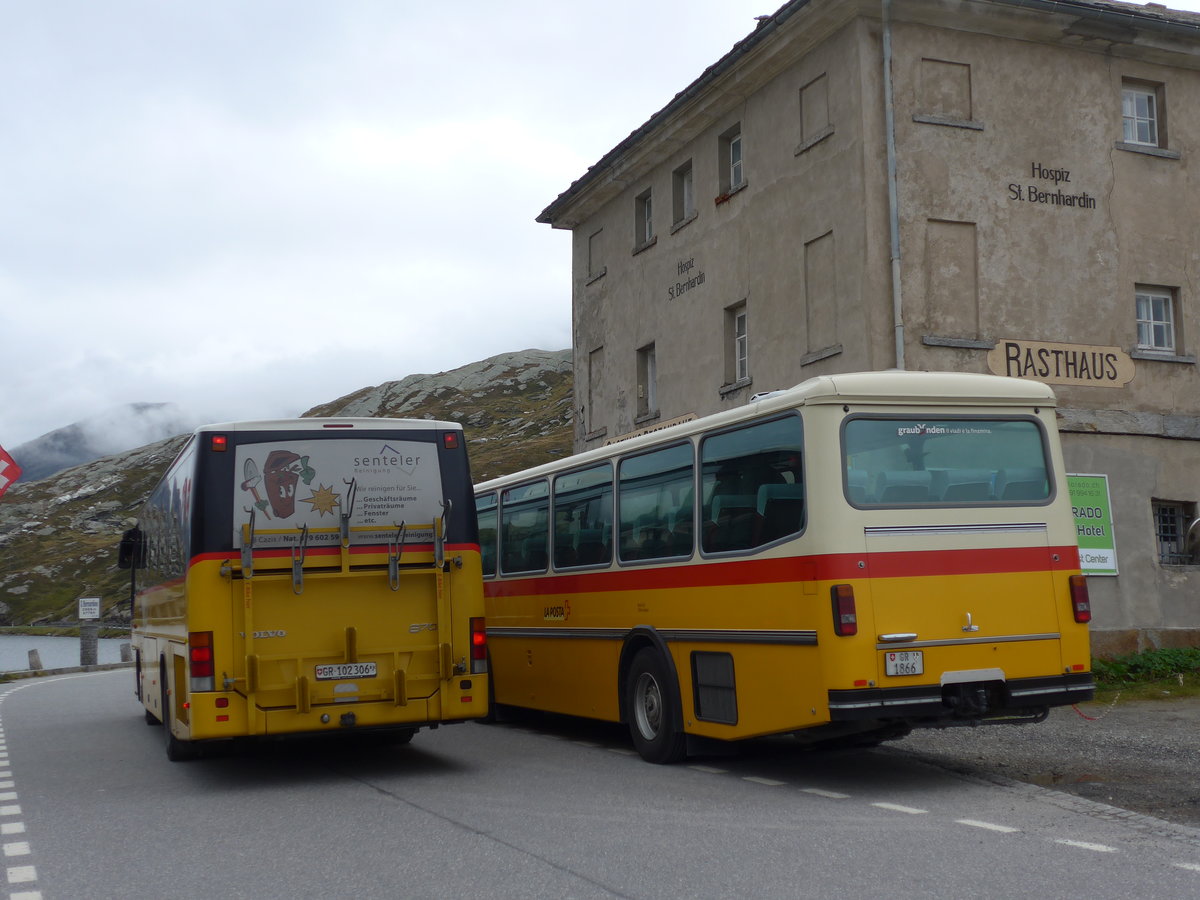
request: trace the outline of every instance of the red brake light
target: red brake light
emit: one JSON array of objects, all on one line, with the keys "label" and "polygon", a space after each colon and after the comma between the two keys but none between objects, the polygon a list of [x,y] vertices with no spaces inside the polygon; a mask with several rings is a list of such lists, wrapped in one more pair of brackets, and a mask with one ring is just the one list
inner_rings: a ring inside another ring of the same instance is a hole
[{"label": "red brake light", "polygon": [[444,448],[450,450],[457,449],[459,445],[459,438],[457,432],[447,432],[443,434],[443,444]]},{"label": "red brake light", "polygon": [[1085,574],[1070,575],[1070,593],[1074,620],[1078,623],[1087,623],[1091,621],[1090,597]]},{"label": "red brake light", "polygon": [[834,630],[838,636],[849,636],[857,634],[857,620],[855,599],[852,585],[847,584],[831,585],[831,594]]},{"label": "red brake light", "polygon": [[189,636],[189,658],[190,670],[192,678],[211,678],[214,674],[214,667],[212,641],[212,632],[191,632]]},{"label": "red brake light", "polygon": [[212,435],[210,447],[213,452],[223,452],[227,450],[228,444],[228,440],[226,435]]},{"label": "red brake light", "polygon": [[479,674],[487,672],[487,645],[485,621],[484,617],[472,617],[470,621],[471,643],[471,674]]}]

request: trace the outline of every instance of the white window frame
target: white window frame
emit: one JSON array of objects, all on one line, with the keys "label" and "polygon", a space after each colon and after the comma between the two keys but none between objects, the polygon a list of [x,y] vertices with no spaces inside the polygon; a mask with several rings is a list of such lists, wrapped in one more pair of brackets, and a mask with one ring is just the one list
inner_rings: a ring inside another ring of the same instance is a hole
[{"label": "white window frame", "polygon": [[729,149],[729,190],[733,191],[741,187],[744,182],[744,176],[742,146],[742,135],[739,130],[737,133],[730,136],[728,145]]},{"label": "white window frame", "polygon": [[720,195],[716,199],[720,202],[746,185],[741,124],[740,121],[720,135],[718,149],[718,170]]},{"label": "white window frame", "polygon": [[692,161],[690,160],[674,171],[673,176],[674,195],[673,199],[674,205],[674,224],[678,225],[694,216],[696,212],[694,192],[694,173]]},{"label": "white window frame", "polygon": [[1174,291],[1164,288],[1138,287],[1135,292],[1135,307],[1137,334],[1137,348],[1141,350],[1173,354],[1177,352]]},{"label": "white window frame", "polygon": [[637,352],[638,395],[637,399],[638,417],[655,415],[658,411],[656,380],[656,346],[652,343],[640,348]]},{"label": "white window frame", "polygon": [[635,241],[635,247],[643,247],[649,244],[654,238],[653,217],[653,203],[652,190],[648,189],[636,198]]},{"label": "white window frame", "polygon": [[733,343],[734,375],[735,381],[741,381],[749,378],[748,355],[747,309],[744,305],[732,311],[732,331]]},{"label": "white window frame", "polygon": [[1127,85],[1122,87],[1122,104],[1123,138],[1125,143],[1141,146],[1160,147],[1160,124],[1159,93],[1153,86]]}]

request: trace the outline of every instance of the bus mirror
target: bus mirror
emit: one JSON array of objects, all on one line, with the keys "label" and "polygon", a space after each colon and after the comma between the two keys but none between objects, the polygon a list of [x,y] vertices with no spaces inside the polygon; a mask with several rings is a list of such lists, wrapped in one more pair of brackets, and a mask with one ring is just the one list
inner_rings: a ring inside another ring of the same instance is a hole
[{"label": "bus mirror", "polygon": [[123,533],[118,552],[118,567],[122,569],[139,568],[145,567],[145,540],[144,535],[140,528],[136,526]]}]

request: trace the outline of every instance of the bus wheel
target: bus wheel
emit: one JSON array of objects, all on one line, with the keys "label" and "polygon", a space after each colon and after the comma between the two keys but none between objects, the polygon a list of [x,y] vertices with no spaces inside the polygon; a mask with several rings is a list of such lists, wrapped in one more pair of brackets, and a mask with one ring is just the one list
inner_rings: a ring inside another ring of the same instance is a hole
[{"label": "bus wheel", "polygon": [[635,748],[644,760],[654,763],[672,763],[683,759],[686,753],[686,736],[675,728],[679,701],[667,687],[669,683],[666,666],[660,654],[649,648],[644,648],[635,655],[626,680],[626,704],[630,733]]},{"label": "bus wheel", "polygon": [[148,709],[144,709],[144,718],[147,725],[155,726],[163,723]]},{"label": "bus wheel", "polygon": [[178,739],[173,733],[171,722],[172,717],[169,712],[169,696],[165,677],[161,681],[161,696],[163,717],[162,721],[164,728],[167,758],[173,762],[187,761],[195,758],[198,754],[194,742]]}]

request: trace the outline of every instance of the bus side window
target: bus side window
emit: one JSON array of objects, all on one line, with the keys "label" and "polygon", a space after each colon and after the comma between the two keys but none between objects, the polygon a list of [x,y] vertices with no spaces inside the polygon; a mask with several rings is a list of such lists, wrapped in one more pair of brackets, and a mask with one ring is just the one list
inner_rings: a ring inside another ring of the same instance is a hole
[{"label": "bus side window", "polygon": [[676,541],[674,529],[679,526],[681,539],[688,526],[689,513],[680,513],[685,504],[690,510],[693,479],[692,449],[690,444],[680,444],[621,460],[619,481],[619,558],[623,561],[669,558],[690,553],[690,549],[682,550],[682,540]]},{"label": "bus side window", "polygon": [[547,482],[540,481],[504,491],[501,499],[500,522],[500,567],[504,574],[523,572],[546,571],[548,559],[549,520],[549,499]]},{"label": "bus side window", "polygon": [[792,415],[709,436],[701,444],[703,506],[701,542],[704,552],[731,552],[752,549],[803,530],[806,516],[803,462],[802,424],[799,417]]},{"label": "bus side window", "polygon": [[497,535],[497,518],[496,497],[493,493],[477,498],[476,502],[482,573],[485,577],[496,575]]},{"label": "bus side window", "polygon": [[611,560],[611,533],[613,490],[611,465],[605,463],[593,468],[557,477],[554,481],[554,553],[553,564],[556,569],[584,566],[607,565]]}]

